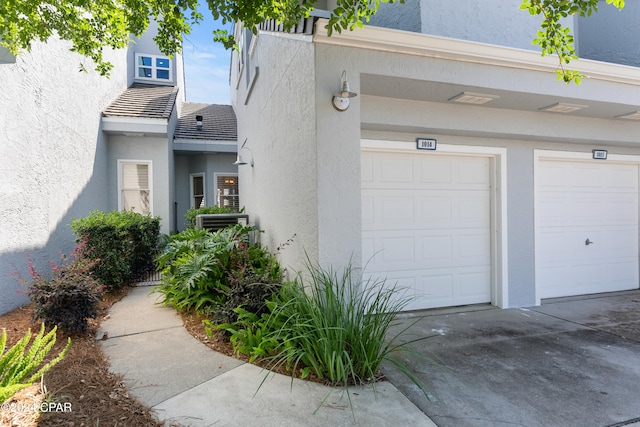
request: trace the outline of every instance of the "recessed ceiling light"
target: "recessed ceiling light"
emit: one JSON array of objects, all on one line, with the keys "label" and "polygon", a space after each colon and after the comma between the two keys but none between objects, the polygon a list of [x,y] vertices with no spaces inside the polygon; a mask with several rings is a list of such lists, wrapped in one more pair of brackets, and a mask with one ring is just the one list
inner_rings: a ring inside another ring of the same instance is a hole
[{"label": "recessed ceiling light", "polygon": [[484,94],[469,92],[463,92],[449,99],[449,101],[472,104],[478,105],[487,103],[491,101],[499,98],[499,96],[497,95]]},{"label": "recessed ceiling light", "polygon": [[566,103],[557,103],[540,109],[549,112],[564,113],[568,113],[576,111],[588,107],[587,105],[574,104]]},{"label": "recessed ceiling light", "polygon": [[622,115],[616,116],[618,118],[632,120],[640,120],[640,111],[637,111],[635,112]]}]

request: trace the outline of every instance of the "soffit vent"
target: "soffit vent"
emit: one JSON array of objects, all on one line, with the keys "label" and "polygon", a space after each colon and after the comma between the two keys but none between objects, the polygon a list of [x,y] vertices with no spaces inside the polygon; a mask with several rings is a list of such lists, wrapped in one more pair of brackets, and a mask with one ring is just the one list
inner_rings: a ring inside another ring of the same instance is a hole
[{"label": "soffit vent", "polygon": [[586,105],[575,104],[565,103],[557,103],[555,104],[541,108],[541,110],[550,112],[561,113],[569,113],[583,109],[589,107]]},{"label": "soffit vent", "polygon": [[485,94],[469,92],[463,92],[449,99],[449,101],[478,105],[484,104],[499,98],[498,95]]}]

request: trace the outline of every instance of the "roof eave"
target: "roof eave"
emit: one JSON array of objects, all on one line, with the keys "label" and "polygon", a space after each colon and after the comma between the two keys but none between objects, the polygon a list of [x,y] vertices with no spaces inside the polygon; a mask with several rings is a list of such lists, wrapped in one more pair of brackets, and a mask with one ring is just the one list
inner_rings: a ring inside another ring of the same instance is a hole
[{"label": "roof eave", "polygon": [[207,140],[195,139],[177,138],[174,140],[173,149],[174,151],[197,152],[216,153],[214,152],[229,153],[237,153],[237,140]]},{"label": "roof eave", "polygon": [[[555,73],[559,65],[557,55],[542,56],[540,52],[435,36],[399,30],[370,26],[340,33],[334,33],[329,37],[326,27],[328,20],[319,18],[315,25],[313,41],[319,43],[415,55],[481,64]],[[636,67],[591,60],[580,59],[572,62],[572,68],[578,69],[591,79],[635,85],[640,85],[640,75]]]},{"label": "roof eave", "polygon": [[168,119],[154,118],[124,117],[118,116],[102,116],[102,130],[108,134],[113,135],[136,136],[147,136],[166,137],[168,134]]}]

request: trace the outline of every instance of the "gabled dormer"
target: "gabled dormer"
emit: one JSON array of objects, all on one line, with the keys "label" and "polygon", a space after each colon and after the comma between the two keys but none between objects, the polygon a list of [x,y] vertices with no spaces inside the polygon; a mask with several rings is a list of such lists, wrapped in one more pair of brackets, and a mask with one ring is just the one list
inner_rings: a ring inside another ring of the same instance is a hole
[{"label": "gabled dormer", "polygon": [[[133,40],[129,48],[128,57],[128,86],[138,83],[153,85],[162,85],[178,87],[182,89],[184,86],[184,79],[183,60],[181,54],[176,54],[171,57],[161,52],[153,39],[157,33],[158,29],[157,23],[150,21],[148,30],[138,38]],[[181,94],[179,101],[185,101],[182,98],[184,91],[180,90]]]}]

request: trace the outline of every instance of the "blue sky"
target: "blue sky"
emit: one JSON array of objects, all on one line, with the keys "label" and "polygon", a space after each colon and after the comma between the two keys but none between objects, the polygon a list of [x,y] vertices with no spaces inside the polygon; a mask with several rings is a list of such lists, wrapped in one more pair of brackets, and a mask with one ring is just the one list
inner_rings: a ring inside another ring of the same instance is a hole
[{"label": "blue sky", "polygon": [[219,28],[226,28],[230,33],[232,29],[232,24],[223,25],[214,21],[205,3],[199,9],[205,18],[203,22],[193,28],[191,34],[185,36],[183,42],[183,53],[185,74],[186,96],[187,102],[198,102],[214,104],[230,104],[229,78],[230,58],[230,51],[225,50],[221,44],[213,42],[212,30]]}]

